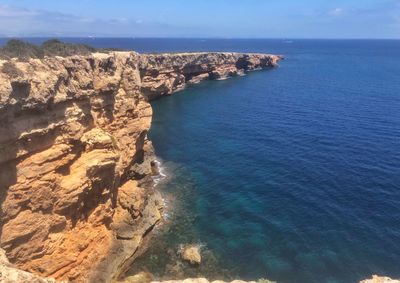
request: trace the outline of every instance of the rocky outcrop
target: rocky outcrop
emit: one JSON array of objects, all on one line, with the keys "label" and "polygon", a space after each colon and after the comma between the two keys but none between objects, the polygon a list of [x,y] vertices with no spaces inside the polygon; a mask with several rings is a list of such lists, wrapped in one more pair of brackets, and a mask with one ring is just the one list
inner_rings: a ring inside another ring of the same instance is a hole
[{"label": "rocky outcrop", "polygon": [[106,282],[119,275],[131,263],[145,236],[161,218],[162,202],[160,195],[154,191],[148,177],[155,172],[153,149],[146,136],[151,124],[152,111],[149,100],[175,92],[192,82],[234,75],[253,69],[273,66],[279,58],[271,55],[247,55],[232,53],[215,53],[140,55],[134,52],[115,52],[107,54],[95,53],[87,56],[49,57],[22,62],[16,59],[0,62],[0,181],[1,225],[0,244],[12,264],[21,269],[45,277],[80,282]]},{"label": "rocky outcrop", "polygon": [[[248,281],[236,280],[228,282],[219,280],[211,281],[208,280],[204,278],[189,278],[187,279],[182,280],[178,280],[158,281],[153,281],[150,283],[258,283],[255,281]],[[264,280],[259,282],[268,283],[276,283],[274,282],[263,279]]]},{"label": "rocky outcrop", "polygon": [[[177,280],[157,281],[153,281],[151,275],[143,272],[133,276],[131,276],[124,279],[125,280],[118,283],[258,283],[255,281],[249,281],[235,280],[227,282],[225,281],[218,280],[210,281],[204,278],[189,278],[181,280]],[[275,283],[277,282],[266,280],[268,279],[261,279],[257,282],[260,283]]]},{"label": "rocky outcrop", "polygon": [[400,280],[395,280],[388,277],[382,277],[375,275],[371,278],[373,279],[369,279],[361,281],[360,283],[400,283]]},{"label": "rocky outcrop", "polygon": [[193,265],[198,265],[200,264],[202,259],[201,258],[200,248],[197,246],[193,246],[187,246],[182,248],[180,252],[179,252],[183,260],[184,260],[188,262]]},{"label": "rocky outcrop", "polygon": [[[156,281],[151,281],[151,283],[229,283],[227,282],[218,280],[214,281],[210,281],[204,278],[188,278],[190,279],[180,280]],[[381,277],[374,275],[372,279],[368,279],[363,281],[360,281],[360,283],[400,283],[400,281],[398,280],[394,280],[390,278],[386,277]],[[256,281],[249,281],[235,280],[230,282],[231,283],[256,283]],[[265,279],[261,279],[257,282],[270,283],[274,283],[276,282]],[[129,281],[125,283],[130,283]],[[141,281],[144,282],[146,281]]]},{"label": "rocky outcrop", "polygon": [[10,263],[7,258],[5,254],[4,250],[0,249],[0,282],[5,283],[14,283],[18,282],[19,283],[56,283],[55,279],[50,279],[42,278],[31,273],[23,271],[17,268]]},{"label": "rocky outcrop", "polygon": [[243,74],[247,71],[256,70],[275,66],[282,57],[273,55],[263,54],[218,53],[182,53],[178,54],[143,55],[140,66],[142,78],[142,91],[145,96],[152,99],[165,95],[171,94],[186,87],[187,84],[194,84],[209,79],[222,79]]}]

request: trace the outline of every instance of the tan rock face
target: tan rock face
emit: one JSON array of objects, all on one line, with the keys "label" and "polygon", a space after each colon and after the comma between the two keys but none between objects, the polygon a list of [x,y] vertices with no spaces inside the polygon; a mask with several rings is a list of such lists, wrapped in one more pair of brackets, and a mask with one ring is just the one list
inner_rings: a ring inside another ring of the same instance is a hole
[{"label": "tan rock face", "polygon": [[395,280],[388,277],[382,277],[375,275],[371,278],[373,279],[369,279],[361,281],[360,283],[400,283],[400,280]]},{"label": "tan rock face", "polygon": [[124,52],[107,55],[101,54],[86,57],[52,58],[13,63],[24,73],[24,78],[11,78],[0,72],[1,103],[0,108],[1,123],[0,134],[1,189],[2,197],[1,209],[2,215],[1,247],[6,250],[9,260],[24,270],[59,279],[79,280],[91,277],[91,271],[112,251],[116,238],[111,227],[116,208],[127,212],[128,221],[138,217],[149,195],[136,190],[121,192],[134,198],[118,204],[118,187],[125,188],[129,167],[136,162],[142,153],[151,120],[152,109],[140,93],[141,82],[138,65],[140,56],[135,53]]},{"label": "tan rock face", "polygon": [[[244,55],[233,53],[208,53],[163,55],[140,55],[134,52],[117,52],[108,54],[93,54],[89,56],[58,57],[30,60],[24,63],[17,60],[0,61],[0,189],[1,223],[0,243],[11,263],[22,269],[43,276],[60,280],[106,282],[133,259],[143,237],[161,218],[160,210],[162,202],[159,195],[150,188],[143,188],[131,178],[141,179],[154,173],[152,147],[146,136],[151,124],[152,110],[148,101],[155,98],[181,89],[188,83],[235,74],[242,71],[274,66],[279,57],[268,55]],[[5,63],[11,63],[21,71],[18,76],[1,71]]]},{"label": "tan rock face", "polygon": [[4,250],[0,249],[0,282],[5,283],[17,283],[15,282],[22,283],[57,283],[54,279],[43,278],[35,275],[31,273],[23,271],[17,268],[10,263],[7,258],[5,254]]},{"label": "tan rock face", "polygon": [[200,248],[196,246],[187,246],[186,248],[185,246],[181,252],[181,255],[182,259],[183,259],[194,265],[197,265],[201,263],[201,259]]},{"label": "tan rock face", "polygon": [[152,281],[152,276],[150,273],[142,272],[132,276],[130,276],[126,278],[125,277],[123,281],[119,281],[119,283],[151,283]]},{"label": "tan rock face", "polygon": [[247,71],[272,67],[276,66],[277,62],[282,57],[273,55],[263,54],[218,53],[183,53],[179,54],[142,55],[140,67],[142,78],[142,91],[150,100],[163,95],[168,95],[174,92],[182,89],[189,83],[197,83],[203,80],[210,79],[220,79],[240,75]]}]

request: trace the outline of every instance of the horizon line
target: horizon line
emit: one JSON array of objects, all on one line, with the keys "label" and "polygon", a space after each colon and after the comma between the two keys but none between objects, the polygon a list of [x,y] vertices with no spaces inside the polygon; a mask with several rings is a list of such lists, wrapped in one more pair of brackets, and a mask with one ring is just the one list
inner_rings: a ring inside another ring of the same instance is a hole
[{"label": "horizon line", "polygon": [[195,37],[157,36],[101,36],[72,36],[68,35],[62,36],[51,36],[47,35],[41,36],[4,36],[0,35],[0,39],[52,39],[63,38],[70,39],[74,38],[83,39],[142,39],[184,39],[191,40],[189,39],[223,40],[400,40],[400,38],[387,38],[383,37],[365,38],[343,38],[337,37],[328,38],[323,38],[314,37],[316,38],[306,37]]}]

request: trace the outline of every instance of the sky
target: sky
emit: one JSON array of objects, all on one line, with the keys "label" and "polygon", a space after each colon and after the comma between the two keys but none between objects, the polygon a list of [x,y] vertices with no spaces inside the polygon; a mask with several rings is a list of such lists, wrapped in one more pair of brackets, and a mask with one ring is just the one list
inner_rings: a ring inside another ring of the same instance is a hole
[{"label": "sky", "polygon": [[206,37],[229,38],[395,38],[400,39],[400,0],[111,0],[0,0],[0,37],[25,37],[29,36],[50,37],[88,36],[105,37]]}]

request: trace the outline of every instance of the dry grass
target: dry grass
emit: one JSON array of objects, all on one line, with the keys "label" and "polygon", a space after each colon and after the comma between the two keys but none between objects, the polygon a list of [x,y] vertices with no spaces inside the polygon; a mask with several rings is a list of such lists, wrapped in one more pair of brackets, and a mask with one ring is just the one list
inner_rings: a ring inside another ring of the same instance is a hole
[{"label": "dry grass", "polygon": [[5,62],[1,68],[1,71],[11,77],[14,78],[23,76],[23,72],[19,69],[18,68],[13,62],[7,61],[9,62]]}]

